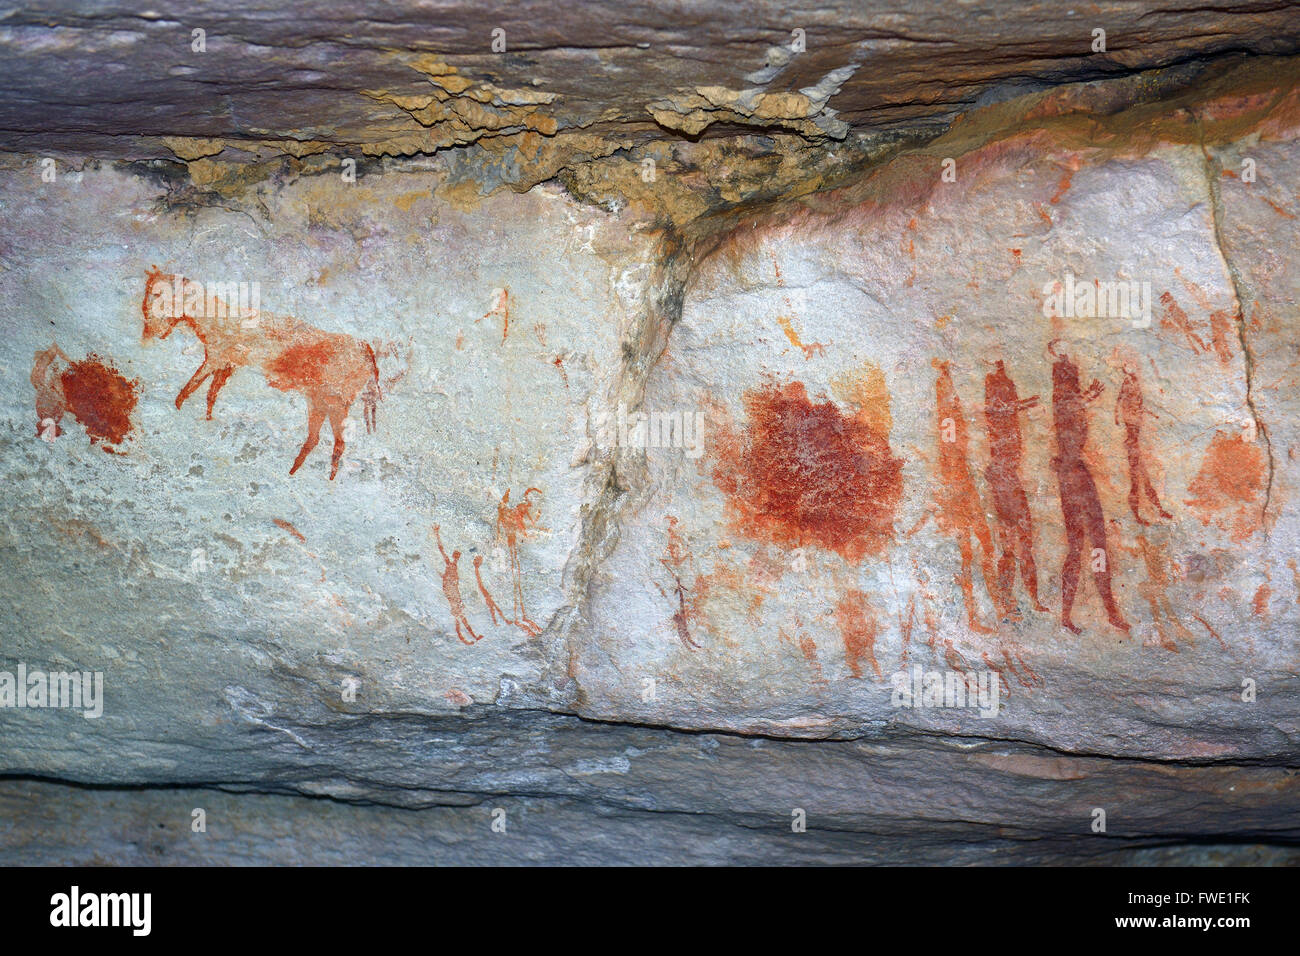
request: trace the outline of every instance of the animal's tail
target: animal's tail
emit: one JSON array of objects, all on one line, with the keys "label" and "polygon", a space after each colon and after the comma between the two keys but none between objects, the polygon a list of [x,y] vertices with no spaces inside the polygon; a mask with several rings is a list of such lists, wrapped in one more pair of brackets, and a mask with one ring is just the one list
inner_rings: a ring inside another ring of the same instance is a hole
[{"label": "animal's tail", "polygon": [[367,433],[373,433],[377,427],[377,403],[383,399],[376,356],[373,349],[369,343],[362,343],[371,363],[372,376],[365,386],[362,393],[363,405],[363,412]]}]

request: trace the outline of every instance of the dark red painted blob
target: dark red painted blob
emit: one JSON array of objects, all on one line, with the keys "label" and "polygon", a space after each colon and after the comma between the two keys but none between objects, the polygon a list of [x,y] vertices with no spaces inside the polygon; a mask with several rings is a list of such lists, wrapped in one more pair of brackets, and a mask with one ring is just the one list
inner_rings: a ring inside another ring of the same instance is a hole
[{"label": "dark red painted blob", "polygon": [[831,401],[811,402],[802,383],[794,382],[784,386],[766,385],[745,393],[747,420],[742,436],[723,436],[718,445],[719,460],[712,480],[727,495],[736,512],[738,530],[750,537],[786,547],[813,545],[836,552],[854,564],[865,555],[879,553],[892,537],[895,512],[902,495],[902,459],[893,456],[886,437],[865,421],[843,412]]},{"label": "dark red painted blob", "polygon": [[336,352],[334,345],[328,339],[322,338],[312,341],[289,345],[267,366],[267,380],[272,386],[282,390],[290,390],[308,388],[318,388],[328,383],[329,365]]},{"label": "dark red painted blob", "polygon": [[137,381],[129,380],[112,367],[107,365],[94,353],[84,359],[73,363],[61,373],[60,380],[67,409],[85,428],[93,444],[100,441],[119,446],[132,431],[131,414],[137,403]]}]

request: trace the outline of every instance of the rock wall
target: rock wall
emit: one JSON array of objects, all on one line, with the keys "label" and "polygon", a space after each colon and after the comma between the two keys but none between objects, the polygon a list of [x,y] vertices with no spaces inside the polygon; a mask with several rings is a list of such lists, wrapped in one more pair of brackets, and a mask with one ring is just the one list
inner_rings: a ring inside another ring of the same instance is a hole
[{"label": "rock wall", "polygon": [[[948,83],[958,110],[909,107],[887,121],[880,80],[833,72],[850,41],[839,39],[796,68],[833,77],[795,103],[773,100],[779,61],[742,96],[702,82],[690,93],[655,71],[614,84],[599,111],[563,79],[586,54],[537,51],[530,96],[478,63],[397,57],[425,92],[365,73],[390,61],[358,47],[358,84],[417,128],[390,129],[352,100],[331,130],[237,90],[229,102],[267,113],[256,134],[200,101],[149,120],[135,107],[80,129],[73,103],[27,133],[10,133],[0,172],[0,293],[8,304],[0,347],[1,561],[0,760],[0,860],[46,862],[1146,862],[1291,861],[1299,827],[1294,772],[1300,738],[1296,468],[1300,103],[1294,60],[1254,56],[1190,70],[1154,41],[1110,80],[1042,73],[1029,93],[988,70]],[[44,69],[34,36],[110,35],[108,10],[54,27],[10,17],[0,39]],[[81,707],[51,708],[49,672],[88,672]],[[1254,54],[1285,52],[1267,11],[1237,23]],[[333,836],[311,846],[276,841],[306,818]],[[68,812],[93,821],[83,843],[54,838]],[[185,103],[188,73],[143,98]],[[34,122],[13,99],[0,109],[17,131]],[[916,52],[881,38],[880,66]],[[491,828],[498,808],[511,820],[508,841]],[[634,90],[655,122],[630,119]],[[189,828],[201,806],[211,831]]]}]

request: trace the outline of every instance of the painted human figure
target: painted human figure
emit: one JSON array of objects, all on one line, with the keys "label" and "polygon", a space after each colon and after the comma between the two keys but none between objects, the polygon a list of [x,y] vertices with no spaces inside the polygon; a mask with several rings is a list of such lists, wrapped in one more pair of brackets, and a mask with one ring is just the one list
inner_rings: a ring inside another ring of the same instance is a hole
[{"label": "painted human figure", "polygon": [[[1129,553],[1142,558],[1147,572],[1146,580],[1138,584],[1138,592],[1148,603],[1158,644],[1170,651],[1177,652],[1179,648],[1176,642],[1169,636],[1168,629],[1175,631],[1186,644],[1195,644],[1194,636],[1183,623],[1173,608],[1167,592],[1177,579],[1180,569],[1167,555],[1167,543],[1153,543],[1143,534],[1137,534],[1135,548],[1127,548],[1120,541],[1118,545]],[[1118,527],[1118,522],[1111,518],[1111,523]]]},{"label": "painted human figure", "polygon": [[1007,373],[1002,360],[997,360],[994,371],[985,377],[985,418],[990,458],[984,474],[993,499],[999,552],[997,587],[1007,608],[1013,607],[1014,576],[1018,559],[1023,584],[1037,611],[1048,611],[1039,598],[1031,514],[1021,475],[1023,441],[1018,414],[1038,405],[1038,396],[1020,399],[1014,382]]},{"label": "painted human figure", "polygon": [[521,501],[511,506],[508,488],[497,508],[497,536],[505,539],[513,582],[514,622],[532,636],[540,635],[542,628],[529,618],[526,612],[522,590],[522,579],[518,539],[526,537],[530,526],[535,526],[537,517],[534,511],[536,504],[530,495],[541,495],[540,489],[530,487],[524,493]]},{"label": "painted human figure", "polygon": [[1162,518],[1169,519],[1173,516],[1163,509],[1149,476],[1141,443],[1141,435],[1144,418],[1148,416],[1154,419],[1159,416],[1145,408],[1141,385],[1134,365],[1126,361],[1123,367],[1124,378],[1116,405],[1114,419],[1116,425],[1122,422],[1125,428],[1125,441],[1130,475],[1129,506],[1135,520],[1142,525],[1151,524],[1140,515],[1141,499],[1146,498]]},{"label": "painted human figure", "polygon": [[[440,537],[440,527],[435,525],[433,529],[438,548],[444,561],[445,567],[442,573],[442,588],[454,620],[456,636],[463,644],[472,645],[482,638],[474,632],[468,621],[466,609],[460,590],[459,572],[458,563],[462,553],[458,550],[454,550],[450,559],[444,549]],[[462,632],[462,625],[472,639],[467,641]]]},{"label": "painted human figure", "polygon": [[481,573],[481,567],[484,559],[482,554],[473,556],[473,563],[478,587],[487,607],[493,624],[498,623],[498,617],[502,623],[515,624],[502,611],[484,584]]},{"label": "painted human figure", "polygon": [[[660,562],[672,577],[674,582],[674,593],[678,606],[672,617],[672,622],[679,639],[688,650],[699,649],[700,645],[692,637],[690,631],[687,598],[687,591],[681,580],[680,569],[691,558],[680,533],[676,528],[679,519],[670,515],[666,517],[668,525],[668,542]],[[656,584],[661,593],[667,596],[667,592]]]},{"label": "painted human figure", "polygon": [[986,586],[997,605],[1001,605],[995,587],[992,538],[969,466],[969,439],[964,412],[951,377],[950,363],[936,359],[931,364],[940,372],[936,381],[936,400],[938,432],[938,479],[936,483],[936,521],[940,530],[956,539],[960,549],[962,566],[957,579],[963,595],[969,628],[975,632],[990,633],[991,629],[978,623],[973,589],[974,542],[978,541],[981,551],[981,566]]},{"label": "painted human figure", "polygon": [[1095,582],[1110,622],[1117,629],[1128,633],[1129,626],[1116,604],[1112,593],[1110,556],[1107,550],[1105,520],[1096,485],[1083,456],[1088,437],[1087,405],[1098,397],[1105,386],[1095,379],[1086,390],[1081,389],[1078,366],[1066,355],[1052,352],[1055,357],[1053,368],[1053,410],[1057,452],[1051,463],[1058,476],[1059,492],[1067,540],[1067,551],[1062,570],[1062,625],[1074,633],[1081,632],[1071,619],[1085,543],[1090,543],[1093,553],[1091,560]]}]

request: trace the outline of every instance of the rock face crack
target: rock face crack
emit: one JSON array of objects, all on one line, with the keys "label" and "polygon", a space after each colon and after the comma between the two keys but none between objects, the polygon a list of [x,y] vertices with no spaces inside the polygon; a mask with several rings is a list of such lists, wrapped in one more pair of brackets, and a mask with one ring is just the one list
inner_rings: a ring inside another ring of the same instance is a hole
[{"label": "rock face crack", "polygon": [[1269,512],[1275,482],[1276,464],[1273,446],[1268,428],[1261,416],[1255,401],[1255,357],[1249,341],[1245,313],[1246,287],[1240,271],[1229,254],[1223,231],[1224,214],[1221,197],[1220,181],[1223,174],[1222,165],[1202,139],[1200,146],[1210,205],[1215,246],[1223,262],[1231,283],[1236,304],[1234,316],[1238,342],[1243,354],[1245,400],[1252,417],[1254,428],[1264,444],[1267,460],[1267,476],[1261,508],[1261,530],[1267,536],[1269,532]]}]

